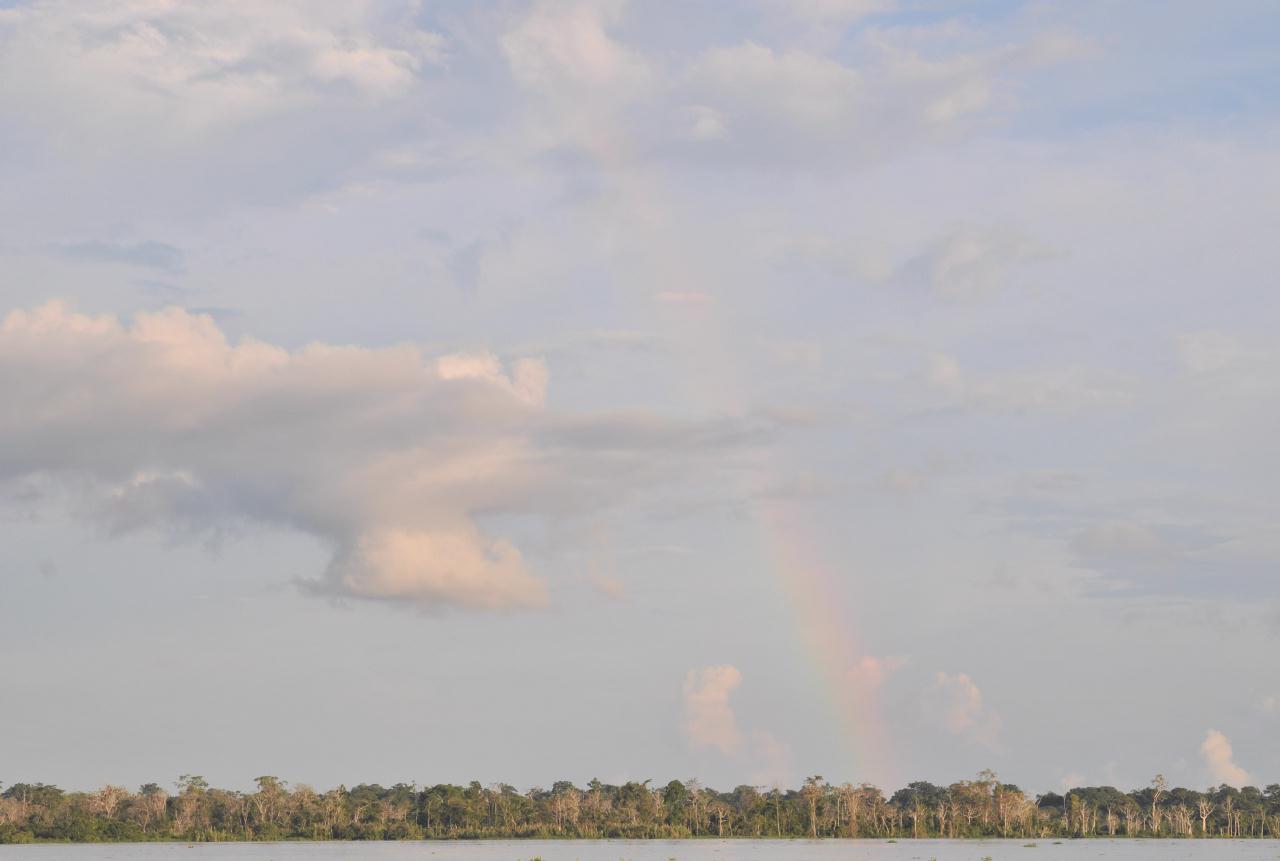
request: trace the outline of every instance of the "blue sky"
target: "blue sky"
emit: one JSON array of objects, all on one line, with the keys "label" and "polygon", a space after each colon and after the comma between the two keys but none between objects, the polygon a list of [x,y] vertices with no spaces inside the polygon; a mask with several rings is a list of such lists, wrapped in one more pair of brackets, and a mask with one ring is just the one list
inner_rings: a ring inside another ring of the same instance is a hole
[{"label": "blue sky", "polygon": [[1144,785],[1157,771],[1190,786],[1280,780],[1276,582],[1277,272],[1277,15],[1272,3],[980,3],[832,0],[787,3],[177,4],[0,3],[0,390],[9,406],[0,427],[0,778],[89,787],[197,774],[236,787],[265,772],[307,784],[699,777],[713,785],[793,783],[814,772],[838,781],[959,780],[987,767],[1033,791],[1076,783]]}]

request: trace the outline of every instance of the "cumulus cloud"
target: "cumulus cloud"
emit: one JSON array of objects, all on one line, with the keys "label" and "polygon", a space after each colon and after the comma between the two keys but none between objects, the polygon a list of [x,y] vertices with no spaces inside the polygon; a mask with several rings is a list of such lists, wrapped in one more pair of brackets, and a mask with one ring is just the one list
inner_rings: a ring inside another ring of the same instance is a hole
[{"label": "cumulus cloud", "polygon": [[687,673],[683,687],[683,717],[681,727],[690,748],[694,750],[713,749],[724,755],[733,757],[742,767],[750,769],[753,783],[768,785],[784,785],[794,777],[793,757],[789,746],[769,731],[755,728],[748,730],[742,728],[729,698],[742,682],[742,674],[735,666],[726,664],[692,669]]},{"label": "cumulus cloud", "polygon": [[1251,782],[1250,774],[1234,762],[1232,745],[1223,733],[1215,729],[1209,729],[1200,749],[1205,766],[1211,777],[1216,782],[1239,787],[1247,785]]},{"label": "cumulus cloud", "polygon": [[731,665],[716,665],[688,671],[683,687],[683,702],[684,708],[683,731],[691,747],[695,749],[714,748],[725,754],[733,754],[739,750],[744,738],[730,701],[730,695],[741,684],[742,676],[739,670]]},{"label": "cumulus cloud", "polygon": [[[76,508],[113,532],[155,527],[202,531],[229,524],[260,523],[302,530],[323,540],[335,552],[326,570],[306,585],[314,592],[419,605],[493,610],[546,605],[547,587],[511,540],[485,531],[484,515],[572,510],[574,493],[600,506],[620,491],[613,468],[643,482],[638,453],[656,443],[675,455],[699,446],[697,423],[670,424],[648,415],[577,417],[553,414],[544,404],[547,370],[536,358],[504,363],[488,353],[427,357],[413,345],[373,349],[314,344],[292,351],[249,339],[232,345],[210,318],[175,309],[139,315],[130,326],[113,317],[80,315],[57,303],[7,314],[0,323],[0,388],[7,405],[0,422],[0,482],[22,482],[71,497]],[[716,438],[731,448],[739,437],[718,419]],[[595,469],[593,452],[605,452]]]},{"label": "cumulus cloud", "polygon": [[989,748],[996,748],[1002,724],[999,714],[985,704],[982,691],[967,673],[950,674],[939,671],[925,694],[922,704],[926,720],[953,734]]},{"label": "cumulus cloud", "polygon": [[846,674],[847,680],[856,692],[872,691],[880,688],[888,678],[908,663],[907,659],[899,656],[878,657],[866,654],[858,660]]}]

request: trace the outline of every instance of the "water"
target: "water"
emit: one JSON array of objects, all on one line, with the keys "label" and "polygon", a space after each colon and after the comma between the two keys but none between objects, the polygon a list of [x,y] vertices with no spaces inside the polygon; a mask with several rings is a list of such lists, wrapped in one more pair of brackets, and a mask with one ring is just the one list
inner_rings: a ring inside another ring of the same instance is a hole
[{"label": "water", "polygon": [[174,844],[102,844],[11,846],[0,845],[0,861],[123,861],[128,858],[143,861],[286,861],[308,859],[369,859],[373,861],[530,861],[539,857],[543,861],[984,861],[1084,861],[1094,859],[1126,861],[1280,861],[1280,840],[1088,840],[1062,842],[1011,840],[976,841],[921,840],[890,843],[880,840],[829,840],[563,841],[371,842]]}]

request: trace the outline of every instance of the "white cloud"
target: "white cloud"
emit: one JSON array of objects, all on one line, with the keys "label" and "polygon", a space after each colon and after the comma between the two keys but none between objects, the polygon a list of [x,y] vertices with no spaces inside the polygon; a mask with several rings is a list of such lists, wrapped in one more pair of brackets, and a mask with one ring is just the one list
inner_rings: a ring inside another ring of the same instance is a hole
[{"label": "white cloud", "polygon": [[696,141],[709,141],[722,139],[728,136],[728,130],[724,114],[716,109],[700,105],[695,105],[686,110],[689,120],[689,137]]},{"label": "white cloud", "polygon": [[692,74],[698,88],[704,89],[709,95],[708,103],[725,112],[732,120],[756,115],[754,122],[779,121],[798,129],[833,134],[850,119],[860,95],[860,76],[853,70],[833,60],[801,51],[779,52],[754,42],[736,46],[709,49],[699,61]]},{"label": "white cloud", "polygon": [[985,704],[982,692],[967,673],[950,674],[938,671],[931,686],[926,690],[922,703],[926,720],[953,734],[990,748],[996,748],[1002,724],[999,714]]},{"label": "white cloud", "polygon": [[1078,772],[1068,772],[1061,777],[1058,782],[1060,790],[1064,793],[1070,790],[1087,785],[1087,778],[1082,774]]},{"label": "white cloud", "polygon": [[252,340],[231,346],[211,320],[175,309],[139,316],[130,328],[109,317],[90,318],[53,303],[30,312],[12,311],[0,326],[1,386],[12,407],[0,425],[0,478],[38,477],[90,486],[85,505],[115,530],[178,522],[204,529],[224,520],[253,519],[301,528],[333,543],[336,557],[318,588],[349,596],[403,600],[425,607],[454,606],[491,609],[545,604],[545,586],[527,571],[520,553],[506,541],[484,535],[473,518],[478,511],[509,503],[533,475],[523,423],[539,410],[546,372],[536,363],[524,362],[509,377],[493,357],[445,357],[432,364],[411,346],[374,350],[313,344],[293,353]]},{"label": "white cloud", "polygon": [[110,316],[90,317],[51,303],[31,311],[13,311],[0,322],[0,389],[7,401],[0,423],[0,481],[37,481],[47,492],[68,494],[76,508],[113,531],[176,527],[198,532],[238,523],[260,523],[302,530],[334,547],[333,560],[310,590],[414,605],[492,610],[546,605],[548,590],[510,539],[487,534],[480,520],[490,512],[538,514],[600,506],[647,481],[638,451],[659,444],[672,458],[695,449],[707,457],[745,437],[718,419],[715,449],[706,449],[698,423],[674,423],[646,415],[561,417],[545,407],[546,368],[534,358],[505,365],[491,354],[427,357],[413,345],[373,349],[313,344],[292,352],[250,339],[232,346],[211,319],[175,309],[139,315],[130,327]]},{"label": "white cloud", "polygon": [[1280,697],[1270,695],[1263,698],[1260,705],[1261,710],[1266,714],[1276,714],[1280,713]]},{"label": "white cloud", "polygon": [[76,4],[33,4],[5,10],[0,16],[1,67],[0,104],[57,125],[93,131],[97,145],[118,134],[134,141],[138,124],[147,123],[147,136],[153,140],[204,134],[318,97],[326,86],[348,86],[364,97],[379,99],[402,95],[424,65],[439,63],[444,55],[442,37],[402,21],[385,36],[373,31],[374,7],[366,3],[201,4],[128,2]]},{"label": "white cloud", "polygon": [[735,754],[745,740],[730,701],[730,695],[741,684],[742,676],[739,670],[731,665],[716,665],[688,671],[683,687],[683,704],[684,708],[683,731],[691,747],[695,749],[714,748],[725,754]]},{"label": "white cloud", "polygon": [[620,2],[590,3],[543,3],[536,4],[530,14],[518,22],[502,37],[502,44],[513,75],[522,86],[559,100],[568,100],[584,92],[606,92],[616,94],[642,86],[649,76],[645,63],[638,55],[621,44],[608,33],[609,27],[617,21],[623,6]]},{"label": "white cloud", "polygon": [[355,597],[408,601],[425,607],[453,605],[477,609],[503,609],[511,607],[539,607],[548,603],[545,585],[526,571],[520,552],[508,540],[486,538],[472,522],[464,520],[426,530],[396,529],[369,529],[352,546],[346,547],[331,564],[326,580],[342,592]]},{"label": "white cloud", "polygon": [[1206,768],[1213,781],[1239,787],[1247,785],[1252,781],[1249,774],[1234,762],[1232,746],[1226,736],[1216,729],[1209,729],[1200,749]]},{"label": "white cloud", "polygon": [[742,683],[742,674],[735,666],[724,664],[689,670],[684,681],[682,731],[692,750],[712,749],[732,758],[742,767],[750,770],[752,782],[765,785],[785,785],[794,778],[794,763],[791,748],[769,731],[759,729],[743,730],[730,700],[733,693]]},{"label": "white cloud", "polygon": [[512,24],[500,39],[514,82],[535,99],[525,104],[526,133],[536,148],[554,148],[564,144],[579,146],[601,158],[617,159],[627,144],[625,112],[632,102],[646,95],[655,81],[646,59],[609,34],[624,8],[621,2],[590,3],[584,2],[557,3],[541,2]]}]

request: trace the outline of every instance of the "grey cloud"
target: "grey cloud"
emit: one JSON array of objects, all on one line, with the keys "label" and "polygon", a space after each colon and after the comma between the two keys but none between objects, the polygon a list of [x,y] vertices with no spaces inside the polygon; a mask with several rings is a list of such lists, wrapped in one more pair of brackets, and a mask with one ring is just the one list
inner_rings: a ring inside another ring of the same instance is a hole
[{"label": "grey cloud", "polygon": [[998,374],[976,375],[964,370],[954,357],[943,353],[931,357],[926,375],[927,384],[940,399],[939,408],[947,410],[967,410],[1003,414],[1065,414],[1094,409],[1123,407],[1132,403],[1138,387],[1137,380],[1129,375],[1107,369],[1076,365],[1003,372]]},{"label": "grey cloud", "polygon": [[921,284],[940,296],[953,299],[973,299],[987,297],[1009,287],[1014,272],[1025,264],[1053,259],[1058,254],[1052,248],[1018,231],[1006,228],[961,225],[932,241],[926,249],[903,264],[891,279],[908,285]]},{"label": "grey cloud", "polygon": [[548,439],[576,450],[621,451],[645,450],[673,455],[695,451],[764,443],[776,438],[780,425],[767,415],[732,417],[709,420],[684,420],[665,418],[642,412],[625,412],[595,416],[560,423],[548,433]]},{"label": "grey cloud", "polygon": [[67,243],[53,247],[54,252],[65,259],[81,262],[106,263],[117,263],[156,269],[169,272],[180,272],[184,264],[184,255],[181,249],[166,243],[155,241],[145,241],[133,243],[94,241]]}]

